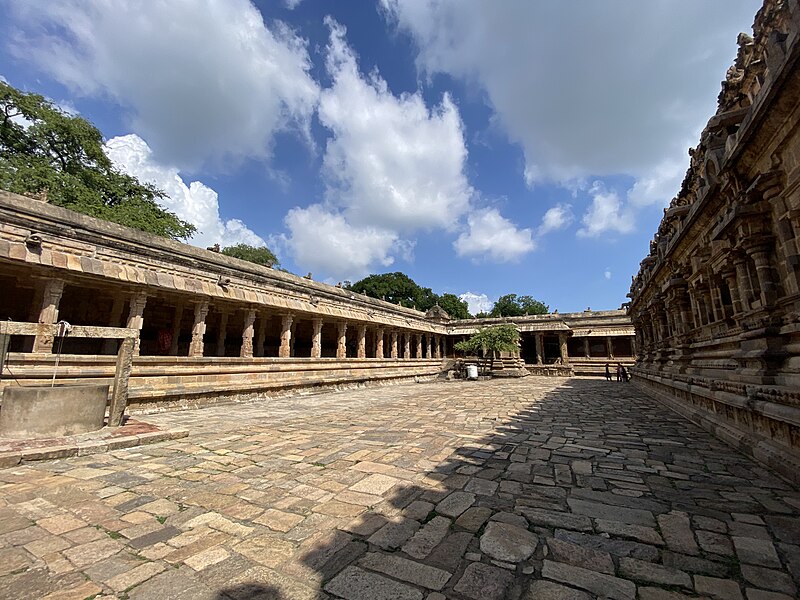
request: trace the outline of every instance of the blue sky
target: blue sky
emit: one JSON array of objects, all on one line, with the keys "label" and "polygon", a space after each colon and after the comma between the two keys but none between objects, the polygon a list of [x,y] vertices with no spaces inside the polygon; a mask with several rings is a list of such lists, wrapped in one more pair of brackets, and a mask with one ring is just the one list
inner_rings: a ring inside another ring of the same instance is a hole
[{"label": "blue sky", "polygon": [[719,85],[736,54],[736,34],[749,31],[760,2],[753,0],[622,0],[559,2],[464,0],[388,0],[335,2],[331,0],[166,0],[158,3],[141,0],[0,0],[0,75],[16,87],[44,95],[97,124],[107,140],[107,151],[121,168],[168,191],[167,207],[198,226],[195,245],[268,244],[290,271],[333,283],[397,269],[438,292],[469,293],[473,309],[506,293],[529,294],[561,312],[620,307],[667,204],[676,193],[688,165],[687,151],[715,110]]}]

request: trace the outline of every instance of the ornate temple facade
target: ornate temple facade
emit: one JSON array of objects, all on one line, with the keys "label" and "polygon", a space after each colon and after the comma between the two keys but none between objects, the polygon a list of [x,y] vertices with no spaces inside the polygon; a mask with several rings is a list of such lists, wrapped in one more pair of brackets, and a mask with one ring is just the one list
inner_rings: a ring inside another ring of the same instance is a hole
[{"label": "ornate temple facade", "polygon": [[675,409],[789,477],[797,479],[800,468],[800,11],[798,0],[767,0],[755,20],[752,37],[741,33],[738,54],[723,83],[716,114],[709,121],[696,148],[690,150],[691,164],[681,188],[667,210],[631,287],[629,312],[636,329],[638,356],[634,382],[668,402]]},{"label": "ornate temple facade", "polygon": [[[343,289],[85,216],[41,201],[0,191],[0,338],[4,321],[52,324],[62,320],[77,326],[130,328],[137,331],[128,405],[133,411],[188,407],[316,388],[432,378],[441,372],[444,358],[455,356],[453,344],[476,328],[496,321],[452,321],[438,306],[426,313],[378,300]],[[532,365],[606,362],[610,353],[632,360],[633,327],[624,311],[588,312],[571,315],[547,315],[514,319],[523,336],[522,355]],[[0,376],[0,386],[49,384],[54,372],[59,383],[113,382],[118,340],[72,337],[54,339],[51,326],[36,336],[13,336],[8,347],[7,367]],[[556,374],[571,374],[571,367]]]}]

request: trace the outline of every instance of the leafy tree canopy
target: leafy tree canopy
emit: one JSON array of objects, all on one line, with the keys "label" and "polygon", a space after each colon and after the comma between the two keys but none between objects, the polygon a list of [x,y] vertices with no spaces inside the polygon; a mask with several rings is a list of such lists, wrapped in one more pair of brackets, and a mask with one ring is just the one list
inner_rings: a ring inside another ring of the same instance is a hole
[{"label": "leafy tree canopy", "polygon": [[78,212],[165,237],[184,240],[194,233],[195,227],[160,206],[156,200],[165,197],[164,192],[116,169],[104,152],[102,133],[84,118],[67,114],[39,95],[21,92],[0,80],[0,188],[24,195],[46,195],[49,202]]},{"label": "leafy tree canopy", "polygon": [[469,313],[468,304],[464,301],[458,298],[455,294],[447,293],[438,296],[438,303],[441,308],[445,310],[452,319],[466,319],[471,318],[471,314]]},{"label": "leafy tree canopy", "polygon": [[430,288],[423,288],[402,272],[378,274],[369,275],[365,278],[350,285],[347,289],[375,298],[385,300],[389,302],[411,308],[415,307],[419,310],[427,310],[435,304],[435,295]]},{"label": "leafy tree canopy", "polygon": [[223,248],[220,252],[225,255],[269,267],[279,267],[279,262],[274,253],[265,246],[261,247],[256,247],[242,243],[236,245]]},{"label": "leafy tree canopy", "polygon": [[468,305],[453,294],[438,295],[429,288],[420,286],[412,279],[400,271],[395,273],[374,274],[352,284],[346,285],[347,289],[372,297],[411,308],[426,311],[438,303],[448,314],[451,318],[456,319],[470,318]]},{"label": "leafy tree canopy", "polygon": [[[455,349],[470,354],[482,354],[484,359],[488,359],[490,371],[493,366],[495,355],[500,352],[516,352],[519,348],[519,332],[513,324],[503,324],[481,328],[468,339],[455,344]],[[486,366],[484,361],[484,371]]]},{"label": "leafy tree canopy", "polygon": [[500,297],[494,305],[489,315],[492,317],[510,317],[527,315],[546,314],[549,312],[549,308],[546,304],[527,295],[518,297],[516,294],[508,294]]},{"label": "leafy tree canopy", "polygon": [[516,327],[512,324],[503,324],[486,327],[480,329],[468,339],[455,344],[455,348],[460,351],[470,353],[476,353],[481,350],[485,353],[492,353],[505,351],[510,352],[518,351],[519,333]]}]

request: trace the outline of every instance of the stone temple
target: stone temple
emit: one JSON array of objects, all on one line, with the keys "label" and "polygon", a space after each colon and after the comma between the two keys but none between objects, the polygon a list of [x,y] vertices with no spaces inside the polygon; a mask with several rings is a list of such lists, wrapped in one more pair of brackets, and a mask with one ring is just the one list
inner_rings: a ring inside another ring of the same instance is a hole
[{"label": "stone temple", "polygon": [[[798,597],[800,586],[800,183],[800,1],[766,0],[723,82],[718,106],[691,155],[686,179],[665,214],[622,309],[496,319],[453,320],[438,307],[425,313],[92,218],[0,190],[0,565],[0,599],[310,599],[509,600],[614,598],[648,600],[712,599],[781,600]],[[511,322],[521,334],[519,353],[498,361],[497,371],[510,366],[532,377],[450,380],[456,344],[484,326]],[[63,392],[81,384],[99,391],[99,428],[77,429],[87,406]],[[633,383],[604,381],[605,363],[628,366]],[[36,411],[25,391],[50,390],[51,403]],[[58,433],[39,432],[44,421]]]}]

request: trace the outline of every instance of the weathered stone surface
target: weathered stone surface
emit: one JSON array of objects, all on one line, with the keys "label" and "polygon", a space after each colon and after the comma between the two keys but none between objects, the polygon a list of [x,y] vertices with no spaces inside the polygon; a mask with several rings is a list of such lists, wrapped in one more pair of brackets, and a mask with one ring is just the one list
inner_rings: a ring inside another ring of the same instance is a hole
[{"label": "weathered stone surface", "polygon": [[576,589],[545,580],[536,580],[531,583],[522,600],[591,600],[591,596],[587,593]]},{"label": "weathered stone surface", "polygon": [[583,568],[613,575],[615,571],[614,564],[610,554],[554,538],[548,538],[547,543],[550,553],[549,557],[553,560],[559,562],[563,562]]},{"label": "weathered stone surface", "polygon": [[596,531],[608,533],[615,536],[634,539],[641,542],[660,546],[664,545],[664,541],[657,531],[653,528],[640,525],[636,525],[603,519],[595,519]]},{"label": "weathered stone surface", "polygon": [[405,553],[414,558],[421,559],[427,557],[434,548],[442,541],[449,531],[451,524],[451,520],[441,516],[437,516],[422,527],[422,529],[418,530],[410,540],[403,545],[402,549]]},{"label": "weathered stone surface", "polygon": [[460,527],[468,531],[477,532],[484,523],[488,520],[492,513],[491,509],[484,507],[477,507],[473,506],[466,510],[455,522],[456,526]]},{"label": "weathered stone surface", "polygon": [[377,574],[366,571],[357,567],[348,567],[324,586],[325,591],[348,600],[422,600],[423,596],[422,592],[412,587],[397,582]]},{"label": "weathered stone surface", "polygon": [[699,554],[699,548],[693,534],[688,516],[681,514],[663,514],[657,516],[658,525],[662,535],[668,547],[672,550],[682,554],[695,555]]},{"label": "weathered stone surface", "polygon": [[526,507],[522,506],[519,510],[531,524],[542,525],[548,527],[590,532],[593,531],[592,524],[588,517],[574,515],[567,513]]},{"label": "weathered stone surface", "polygon": [[740,562],[769,567],[781,568],[781,563],[774,546],[771,541],[750,538],[738,537],[732,537],[735,549]]},{"label": "weathered stone surface", "polygon": [[487,525],[480,539],[480,547],[481,551],[498,560],[515,563],[528,559],[534,552],[538,544],[538,537],[529,531],[516,526],[500,522],[491,521]]},{"label": "weathered stone surface", "polygon": [[656,525],[653,515],[650,511],[622,507],[603,504],[577,499],[569,499],[568,503],[573,513],[590,517],[641,525],[652,527]]},{"label": "weathered stone surface", "polygon": [[545,559],[542,570],[542,577],[570,585],[575,586],[593,593],[614,600],[634,600],[636,593],[636,586],[632,582],[619,578],[574,566]]},{"label": "weathered stone surface", "polygon": [[369,553],[358,562],[360,566],[383,573],[392,577],[432,590],[441,590],[450,578],[452,573],[398,556],[379,553]]},{"label": "weathered stone surface", "polygon": [[474,504],[476,498],[474,494],[458,491],[452,493],[436,505],[436,512],[449,517],[456,518]]},{"label": "weathered stone surface", "polygon": [[700,594],[704,594],[720,600],[742,600],[742,595],[741,590],[739,585],[736,581],[696,575],[694,578],[695,591]]},{"label": "weathered stone surface", "polygon": [[416,521],[409,519],[402,518],[396,521],[390,521],[368,538],[368,542],[376,545],[386,550],[394,550],[401,547],[419,528],[420,524]]},{"label": "weathered stone surface", "polygon": [[659,551],[656,547],[635,542],[620,540],[609,539],[603,536],[589,535],[575,532],[560,530],[556,530],[555,535],[556,539],[566,540],[578,545],[603,551],[618,556],[628,556],[642,560],[651,561],[657,560],[659,555]]},{"label": "weathered stone surface", "polygon": [[667,586],[680,586],[688,589],[692,589],[692,581],[688,574],[680,570],[648,562],[630,558],[622,557],[619,562],[619,574],[629,579]]},{"label": "weathered stone surface", "polygon": [[780,571],[749,565],[741,565],[741,571],[742,575],[747,582],[760,588],[785,593],[791,595],[797,595],[797,589],[790,576],[786,573]]},{"label": "weathered stone surface", "polygon": [[507,591],[514,579],[513,574],[503,569],[481,563],[471,563],[454,587],[455,591],[474,600],[503,600]]}]

